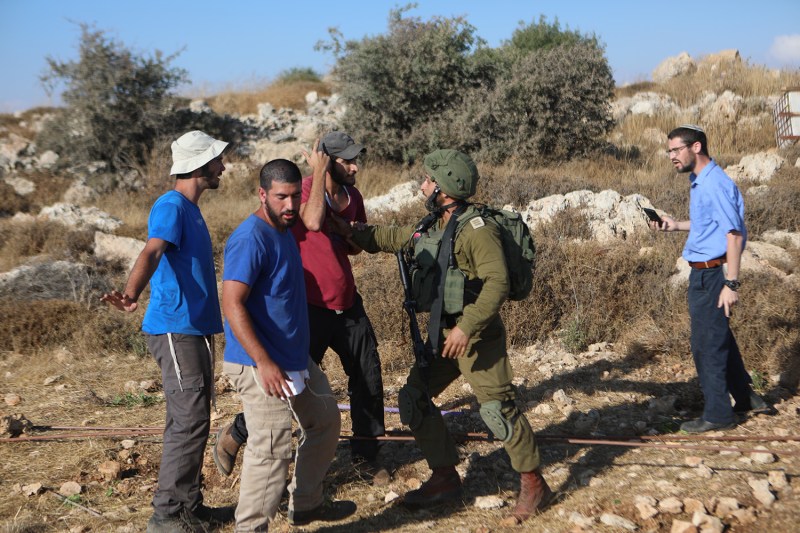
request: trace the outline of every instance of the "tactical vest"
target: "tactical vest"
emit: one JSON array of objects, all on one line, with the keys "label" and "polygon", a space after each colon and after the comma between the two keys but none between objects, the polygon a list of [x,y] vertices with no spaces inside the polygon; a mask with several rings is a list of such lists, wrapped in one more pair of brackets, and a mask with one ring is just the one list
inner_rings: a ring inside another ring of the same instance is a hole
[{"label": "tactical vest", "polygon": [[[436,275],[438,267],[437,258],[439,249],[442,245],[443,229],[436,229],[413,235],[414,249],[414,256],[410,266],[411,286],[412,294],[415,300],[417,312],[430,312],[434,300],[437,294]],[[481,280],[468,280],[463,272],[459,269],[455,259],[455,242],[459,231],[466,222],[478,215],[471,213],[469,208],[459,217],[444,282],[444,298],[442,314],[447,315],[457,315],[462,313],[464,307],[476,301],[483,284]]]}]

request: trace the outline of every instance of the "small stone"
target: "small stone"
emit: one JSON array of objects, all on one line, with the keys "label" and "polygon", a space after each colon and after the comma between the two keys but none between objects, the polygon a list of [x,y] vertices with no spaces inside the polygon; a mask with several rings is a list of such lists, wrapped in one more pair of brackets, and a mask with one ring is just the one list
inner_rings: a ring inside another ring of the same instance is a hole
[{"label": "small stone", "polygon": [[569,514],[569,521],[574,524],[582,528],[590,528],[595,522],[594,517],[588,517],[578,512],[574,511]]},{"label": "small stone", "polygon": [[123,387],[123,390],[128,393],[135,393],[139,392],[139,386],[138,382],[133,380],[126,381]]},{"label": "small stone", "polygon": [[699,500],[692,498],[686,498],[683,500],[684,508],[684,512],[687,514],[692,515],[696,512],[700,512],[704,514],[707,512],[705,505]]},{"label": "small stone", "polygon": [[789,486],[788,480],[786,476],[785,472],[777,470],[769,471],[768,478],[769,483],[773,489],[777,490],[781,490]]},{"label": "small stone", "polygon": [[385,496],[384,499],[384,503],[388,504],[400,498],[400,495],[393,491],[389,491]]},{"label": "small stone", "polygon": [[123,449],[131,449],[136,445],[136,441],[132,439],[125,439],[120,442],[120,446],[121,445]]},{"label": "small stone", "polygon": [[9,406],[16,406],[21,403],[21,398],[18,394],[14,393],[7,393],[4,398],[5,403]]},{"label": "small stone", "polygon": [[144,380],[139,382],[139,388],[147,392],[152,392],[156,391],[158,387],[154,380]]},{"label": "small stone", "polygon": [[697,512],[692,515],[692,523],[699,528],[702,533],[722,533],[725,526],[719,518],[705,514],[706,513]]},{"label": "small stone", "polygon": [[489,495],[485,496],[479,496],[475,498],[474,506],[479,509],[487,510],[494,509],[498,509],[503,507],[507,503],[502,498],[496,495]]},{"label": "small stone", "polygon": [[634,427],[637,431],[642,432],[647,429],[647,422],[645,421],[637,421],[634,423]]},{"label": "small stone", "polygon": [[41,483],[35,483],[22,486],[21,489],[22,494],[26,496],[31,496],[36,495],[43,492],[43,487]]},{"label": "small stone", "polygon": [[775,435],[781,437],[786,437],[790,435],[790,433],[788,429],[779,427],[777,427],[773,429],[774,436]]},{"label": "small stone", "polygon": [[[750,458],[755,462],[759,464],[769,464],[775,462],[776,459],[774,455],[767,451],[762,452],[754,452],[750,454]],[[755,449],[766,450],[766,448],[762,446],[756,446]]]},{"label": "small stone", "polygon": [[658,505],[658,509],[662,512],[673,514],[677,514],[681,513],[683,509],[683,505],[682,501],[677,498],[673,496],[664,499],[660,501]]},{"label": "small stone", "polygon": [[60,375],[54,375],[46,378],[43,382],[44,385],[49,385],[54,383],[61,379],[64,376]]},{"label": "small stone", "polygon": [[98,467],[98,471],[103,477],[107,481],[118,479],[120,475],[121,471],[121,465],[115,461],[103,461]]},{"label": "small stone", "polygon": [[533,409],[533,413],[539,415],[549,415],[553,413],[553,408],[549,404],[545,403],[541,403]]},{"label": "small stone", "polygon": [[613,527],[622,528],[630,531],[634,531],[638,529],[637,525],[631,521],[623,517],[610,513],[602,513],[600,520],[603,524]]},{"label": "small stone", "polygon": [[755,509],[751,507],[742,508],[732,512],[731,516],[737,519],[740,523],[744,525],[749,524],[756,522],[757,518]]},{"label": "small stone", "polygon": [[768,508],[772,506],[776,498],[769,489],[769,481],[765,479],[758,479],[752,478],[748,480],[748,484],[751,488],[753,492],[753,496],[763,505]]},{"label": "small stone", "polygon": [[696,467],[702,464],[703,464],[703,458],[696,456],[687,456],[684,461],[688,466],[692,467]]},{"label": "small stone", "polygon": [[405,480],[405,484],[409,489],[414,490],[418,489],[422,484],[422,483],[418,478],[410,477]]},{"label": "small stone", "polygon": [[711,479],[714,474],[714,470],[704,464],[700,464],[696,469],[697,475],[702,478],[707,479]]},{"label": "small stone", "polygon": [[714,515],[720,518],[725,518],[729,516],[735,510],[740,508],[740,504],[736,498],[728,497],[719,497],[714,508]]},{"label": "small stone", "polygon": [[653,503],[646,502],[642,501],[635,504],[636,509],[639,511],[640,518],[643,520],[647,520],[657,515],[659,511],[655,506],[657,502],[653,499]]},{"label": "small stone", "polygon": [[690,522],[683,521],[679,520],[674,520],[671,526],[670,533],[698,533],[698,530],[695,525]]},{"label": "small stone", "polygon": [[76,482],[72,481],[67,481],[61,485],[58,491],[62,496],[68,497],[80,494],[82,492],[82,488],[80,484]]}]

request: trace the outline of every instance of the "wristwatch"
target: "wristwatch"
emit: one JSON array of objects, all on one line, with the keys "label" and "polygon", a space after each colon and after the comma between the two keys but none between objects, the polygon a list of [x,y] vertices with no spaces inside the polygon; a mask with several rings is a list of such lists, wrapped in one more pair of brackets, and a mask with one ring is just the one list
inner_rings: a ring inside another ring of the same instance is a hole
[{"label": "wristwatch", "polygon": [[741,285],[741,282],[735,279],[733,280],[728,280],[726,279],[723,284],[733,291],[738,291]]}]

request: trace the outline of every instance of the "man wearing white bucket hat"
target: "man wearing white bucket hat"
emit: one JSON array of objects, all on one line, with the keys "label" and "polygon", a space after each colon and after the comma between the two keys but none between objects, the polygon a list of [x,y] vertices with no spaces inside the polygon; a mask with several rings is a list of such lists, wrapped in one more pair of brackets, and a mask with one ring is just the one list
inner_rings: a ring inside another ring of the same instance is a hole
[{"label": "man wearing white bucket hat", "polygon": [[151,287],[150,299],[142,324],[149,348],[161,369],[166,408],[166,422],[157,490],[153,499],[154,514],[148,523],[147,532],[201,531],[233,520],[233,508],[212,509],[204,505],[200,487],[201,468],[210,426],[210,405],[213,393],[214,347],[213,335],[223,332],[210,234],[197,204],[204,190],[218,189],[224,167],[221,157],[228,144],[199,131],[190,131],[172,143],[172,167],[170,173],[176,177],[175,188],[161,196],[152,207],[148,222],[148,240],[133,267],[123,291],[104,294],[101,299],[119,310],[133,312],[138,308],[138,298],[149,282]]}]

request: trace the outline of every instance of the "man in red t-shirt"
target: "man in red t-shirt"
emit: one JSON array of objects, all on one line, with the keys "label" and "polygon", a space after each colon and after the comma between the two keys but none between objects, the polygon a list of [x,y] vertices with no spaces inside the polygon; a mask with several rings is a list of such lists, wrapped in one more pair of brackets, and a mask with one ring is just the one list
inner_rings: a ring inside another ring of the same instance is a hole
[{"label": "man in red t-shirt", "polygon": [[[325,134],[316,148],[331,158],[324,181],[311,176],[303,179],[299,222],[290,228],[298,243],[303,264],[311,335],[310,357],[319,365],[327,349],[331,348],[338,354],[343,368],[349,378],[348,392],[351,402],[352,433],[359,437],[377,437],[385,434],[383,388],[380,362],[375,334],[364,309],[362,299],[356,288],[349,257],[362,251],[332,231],[331,226],[338,223],[366,222],[363,197],[354,185],[358,168],[357,159],[366,149],[343,132],[335,131]],[[219,470],[226,475],[230,475],[239,446],[246,441],[247,435],[243,417],[240,413],[234,423],[221,429],[214,450],[214,458]],[[378,440],[351,440],[351,451],[354,464],[363,463],[363,469],[378,486],[390,482],[389,472],[378,459]]]}]

